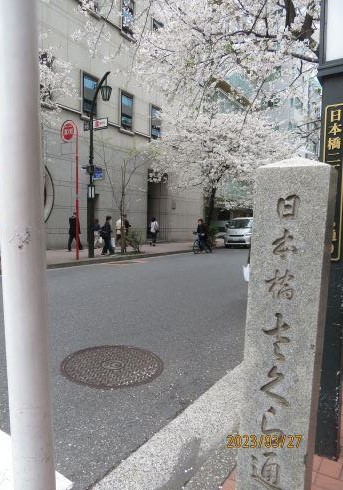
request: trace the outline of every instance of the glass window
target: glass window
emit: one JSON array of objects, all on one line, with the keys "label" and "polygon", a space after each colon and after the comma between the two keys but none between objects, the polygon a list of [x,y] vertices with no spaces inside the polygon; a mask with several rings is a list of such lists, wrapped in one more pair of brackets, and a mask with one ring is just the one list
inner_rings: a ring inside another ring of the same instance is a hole
[{"label": "glass window", "polygon": [[152,18],[152,29],[153,31],[157,31],[165,26],[164,25],[163,23],[156,20],[157,19]]},{"label": "glass window", "polygon": [[230,229],[234,229],[251,228],[252,226],[252,219],[236,219],[232,221],[229,224],[228,228]]},{"label": "glass window", "polygon": [[134,0],[122,0],[122,30],[131,35],[133,34],[134,8]]},{"label": "glass window", "polygon": [[[99,80],[98,78],[85,73],[83,73],[83,99],[82,112],[90,114],[91,107],[97,84]],[[94,111],[95,116],[97,112],[97,105],[95,102]]]},{"label": "glass window", "polygon": [[128,94],[122,93],[121,96],[121,125],[123,128],[131,131],[132,129],[133,115],[133,96]]},{"label": "glass window", "polygon": [[82,10],[85,11],[90,10],[94,12],[98,12],[99,10],[99,0],[78,0],[80,1]]},{"label": "glass window", "polygon": [[151,106],[151,138],[156,139],[158,139],[161,135],[161,109],[155,106]]},{"label": "glass window", "polygon": [[54,58],[50,52],[44,51],[40,51],[39,55],[40,73],[41,82],[40,85],[40,93],[41,99],[44,103],[48,103],[52,101],[52,87],[50,81],[51,74],[53,70],[53,66]]}]

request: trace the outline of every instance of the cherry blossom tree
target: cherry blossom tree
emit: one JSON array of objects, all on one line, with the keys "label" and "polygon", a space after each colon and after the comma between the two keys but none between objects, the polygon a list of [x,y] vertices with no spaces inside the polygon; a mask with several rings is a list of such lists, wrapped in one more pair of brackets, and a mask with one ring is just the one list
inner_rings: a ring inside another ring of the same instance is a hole
[{"label": "cherry blossom tree", "polygon": [[73,97],[76,93],[74,84],[69,75],[71,70],[71,66],[69,62],[55,56],[55,51],[53,47],[48,47],[39,49],[40,84],[40,96],[42,121],[43,125],[51,125],[56,117],[56,113],[60,111],[58,103],[61,97]]},{"label": "cherry blossom tree", "polygon": [[216,196],[225,197],[225,188],[228,181],[247,182],[253,183],[255,170],[258,166],[292,156],[301,146],[297,139],[291,139],[276,129],[259,114],[247,114],[243,112],[219,113],[214,114],[210,111],[200,112],[196,118],[190,117],[188,112],[178,115],[177,124],[166,128],[162,139],[154,141],[143,150],[149,159],[154,170],[160,175],[167,173],[170,177],[171,187],[175,190],[184,190],[188,188],[198,188],[200,193],[204,194],[208,210],[206,218],[207,225],[211,222]]},{"label": "cherry blossom tree", "polygon": [[302,85],[304,76],[313,75],[318,61],[318,54],[319,0],[187,0],[152,0],[152,13],[160,23],[160,28],[150,31],[146,29],[142,36],[140,30],[141,26],[137,26],[136,37],[140,42],[137,58],[138,77],[146,82],[157,85],[169,100],[176,97],[184,101],[186,95],[190,105],[201,102],[204,93],[212,88],[218,80],[230,80],[230,76],[239,75],[248,87],[252,107],[279,98],[290,89],[296,92]]}]

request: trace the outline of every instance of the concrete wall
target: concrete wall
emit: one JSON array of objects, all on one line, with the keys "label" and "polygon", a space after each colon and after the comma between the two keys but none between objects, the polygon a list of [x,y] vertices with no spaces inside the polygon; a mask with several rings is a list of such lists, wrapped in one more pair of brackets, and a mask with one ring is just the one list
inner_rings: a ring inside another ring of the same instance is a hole
[{"label": "concrete wall", "polygon": [[[120,166],[131,150],[150,143],[150,104],[161,106],[161,100],[156,89],[150,91],[132,81],[131,70],[135,44],[129,41],[121,29],[120,4],[118,0],[116,11],[112,13],[109,19],[113,24],[91,15],[88,19],[78,11],[79,2],[75,0],[51,0],[47,3],[41,0],[39,4],[40,30],[43,34],[41,40],[41,49],[53,47],[55,56],[71,63],[70,75],[75,85],[75,96],[62,98],[58,101],[63,108],[61,113],[54,117],[50,124],[43,129],[43,144],[44,162],[48,171],[46,182],[47,199],[46,210],[47,244],[48,248],[66,248],[68,229],[68,219],[75,207],[75,144],[62,143],[60,137],[60,127],[65,119],[71,119],[77,124],[79,132],[80,174],[80,216],[82,235],[82,241],[86,242],[86,200],[89,177],[81,167],[88,164],[89,140],[89,132],[83,131],[85,116],[82,112],[82,72],[84,71],[100,79],[106,71],[112,71],[107,82],[113,87],[110,102],[104,102],[98,96],[97,117],[109,117],[109,128],[94,132],[94,165],[103,167],[104,179],[96,182],[96,215],[102,223],[108,213],[115,219],[119,218],[118,197],[120,189]],[[154,208],[162,223],[164,231],[163,239],[174,240],[184,240],[192,237],[191,233],[197,219],[202,213],[202,200],[200,192],[173,193],[165,185],[162,194],[150,186],[149,199],[147,178],[149,162],[145,162],[135,173],[128,189],[127,202],[127,215],[134,228],[146,233],[148,219],[148,200]],[[96,57],[92,57],[87,43],[89,39],[87,35],[77,41],[72,39],[78,28],[85,33],[85,25],[87,21],[95,22],[98,27],[104,25],[104,33],[111,35],[108,39],[101,38]],[[120,95],[122,89],[134,96],[133,121],[133,132],[123,131],[120,127]]]}]

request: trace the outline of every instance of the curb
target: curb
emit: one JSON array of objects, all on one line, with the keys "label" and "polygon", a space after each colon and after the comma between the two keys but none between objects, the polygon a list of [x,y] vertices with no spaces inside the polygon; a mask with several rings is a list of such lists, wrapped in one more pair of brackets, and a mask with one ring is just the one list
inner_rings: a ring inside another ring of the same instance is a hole
[{"label": "curb", "polygon": [[181,250],[165,252],[147,253],[140,253],[134,254],[122,255],[107,257],[100,257],[89,259],[82,259],[78,261],[63,262],[59,263],[47,264],[47,269],[64,268],[79,266],[88,265],[93,265],[99,263],[107,263],[125,261],[130,260],[134,260],[143,258],[156,257],[166,255],[173,255],[186,253],[190,253],[193,251],[189,249],[184,249],[186,250]]},{"label": "curb", "polygon": [[[218,448],[223,448],[228,433],[233,432],[238,429],[241,394],[241,379],[244,372],[244,366],[242,362],[218,381],[177,417],[153,436],[149,440],[111,471],[102,479],[90,487],[94,490],[179,490],[183,488],[207,490],[215,488],[213,480],[213,467],[218,461]],[[223,481],[235,464],[235,455],[231,455],[229,464],[227,460],[219,475],[219,481]],[[207,473],[209,481],[199,487],[199,476],[201,482]],[[210,465],[206,464],[208,460],[213,460]],[[200,469],[202,475],[197,475]],[[211,470],[205,467],[210,466]]]}]

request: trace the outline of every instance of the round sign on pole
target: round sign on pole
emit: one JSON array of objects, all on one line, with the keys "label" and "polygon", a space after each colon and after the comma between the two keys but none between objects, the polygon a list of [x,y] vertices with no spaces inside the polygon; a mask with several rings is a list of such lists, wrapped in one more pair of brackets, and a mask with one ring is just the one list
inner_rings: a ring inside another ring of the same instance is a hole
[{"label": "round sign on pole", "polygon": [[76,133],[75,128],[75,124],[71,121],[65,121],[62,126],[61,129],[61,137],[64,142],[69,142],[72,140]]}]

